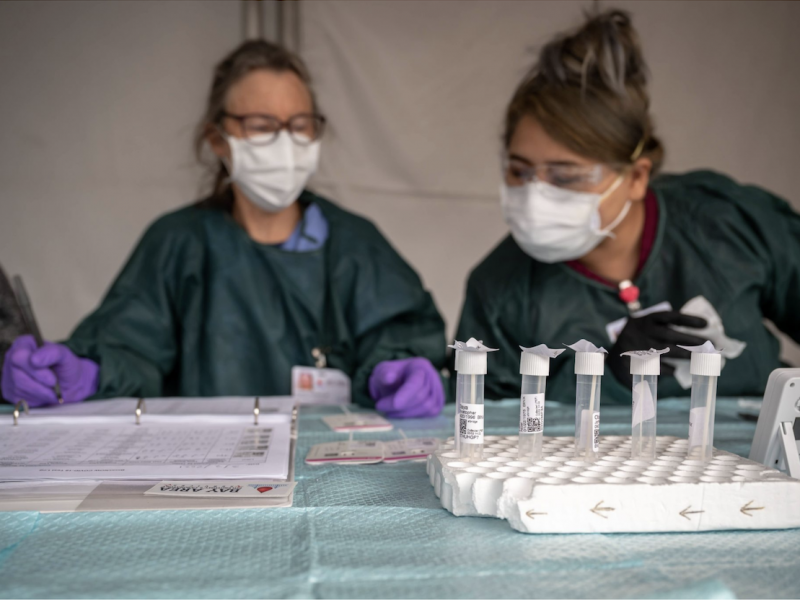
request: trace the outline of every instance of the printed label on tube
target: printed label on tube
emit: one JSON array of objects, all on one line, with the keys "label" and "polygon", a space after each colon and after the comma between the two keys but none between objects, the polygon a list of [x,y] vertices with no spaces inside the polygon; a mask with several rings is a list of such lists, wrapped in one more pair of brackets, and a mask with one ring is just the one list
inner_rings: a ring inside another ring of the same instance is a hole
[{"label": "printed label on tube", "polygon": [[592,448],[595,453],[599,450],[600,424],[600,416],[599,412],[594,412],[593,415]]},{"label": "printed label on tube", "polygon": [[535,394],[522,394],[521,399],[519,429],[520,434],[540,433],[543,431],[544,409],[544,393],[537,393]]},{"label": "printed label on tube", "polygon": [[593,452],[599,451],[599,439],[600,415],[598,411],[592,412],[588,410],[583,410],[581,414],[581,438],[578,443],[578,448],[585,449],[590,446]]},{"label": "printed label on tube", "polygon": [[480,404],[461,404],[459,410],[459,436],[462,443],[473,444],[482,444],[484,440],[484,405]]}]

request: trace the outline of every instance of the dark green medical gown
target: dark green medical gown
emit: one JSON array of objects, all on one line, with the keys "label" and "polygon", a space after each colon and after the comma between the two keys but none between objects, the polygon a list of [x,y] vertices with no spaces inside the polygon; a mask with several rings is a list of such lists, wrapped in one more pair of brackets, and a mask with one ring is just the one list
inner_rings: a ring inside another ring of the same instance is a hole
[{"label": "dark green medical gown", "polygon": [[150,226],[98,309],[81,323],[66,343],[77,354],[93,359],[101,365],[98,397],[147,396],[289,395],[291,389],[290,372],[293,365],[313,365],[312,349],[323,348],[329,367],[341,369],[353,378],[353,400],[365,406],[375,405],[367,393],[367,381],[374,366],[384,360],[420,356],[428,358],[438,369],[445,365],[444,324],[429,293],[425,291],[417,274],[397,253],[372,223],[306,191],[299,201],[317,203],[329,223],[329,237],[321,249],[308,252],[290,252],[254,242],[224,209],[193,205],[164,216]]},{"label": "dark green medical gown", "polygon": [[[725,176],[703,170],[682,175],[662,176],[651,183],[659,205],[658,231],[652,251],[634,283],[641,289],[640,301],[644,309],[667,300],[676,311],[694,297],[703,295],[721,316],[727,336],[749,344],[739,358],[728,360],[717,383],[719,396],[762,395],[771,370],[781,367],[778,339],[763,325],[763,317],[772,320],[778,328],[800,342],[800,217],[782,200],[758,187],[740,185]],[[490,354],[484,392],[491,399],[520,396],[519,344],[527,347],[542,343],[555,348],[584,338],[610,350],[612,345],[605,324],[627,316],[627,309],[615,290],[583,275],[564,264],[543,264],[527,256],[509,236],[496,247],[471,273],[456,339],[476,338],[501,351]],[[547,383],[547,399],[575,402],[574,352],[569,350],[551,362],[551,374]],[[602,382],[603,402],[630,403],[630,393],[607,368]],[[660,377],[659,397],[688,395],[673,377]]]}]

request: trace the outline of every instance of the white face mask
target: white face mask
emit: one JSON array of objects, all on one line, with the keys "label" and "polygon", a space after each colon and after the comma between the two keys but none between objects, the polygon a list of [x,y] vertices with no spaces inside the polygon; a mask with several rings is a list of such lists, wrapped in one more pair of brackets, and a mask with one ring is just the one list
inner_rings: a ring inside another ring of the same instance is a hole
[{"label": "white face mask", "polygon": [[630,200],[626,203],[620,214],[606,228],[600,229],[601,220],[598,207],[620,184],[624,178],[621,174],[605,193],[601,194],[577,192],[563,189],[541,181],[535,181],[522,186],[509,187],[504,183],[501,187],[501,202],[505,219],[517,244],[529,255],[540,262],[551,263],[573,260],[583,256],[595,248],[607,237],[613,237],[612,231],[626,216],[630,208]]},{"label": "white face mask", "polygon": [[231,179],[255,205],[268,212],[278,212],[289,206],[298,198],[311,175],[316,171],[319,159],[320,145],[319,140],[303,145],[295,143],[288,131],[282,130],[274,141],[266,145],[255,145],[243,139],[223,134],[229,145],[231,152],[231,164],[227,164]]}]

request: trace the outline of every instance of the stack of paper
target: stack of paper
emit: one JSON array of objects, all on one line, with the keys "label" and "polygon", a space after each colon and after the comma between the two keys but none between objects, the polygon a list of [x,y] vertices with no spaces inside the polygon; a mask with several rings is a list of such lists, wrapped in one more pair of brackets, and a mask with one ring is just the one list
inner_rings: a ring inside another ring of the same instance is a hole
[{"label": "stack of paper", "polygon": [[[5,497],[32,493],[33,489],[52,500],[68,490],[102,482],[144,482],[230,480],[283,481],[290,476],[293,402],[289,397],[259,398],[258,424],[254,423],[254,398],[147,399],[138,426],[134,414],[138,404],[138,399],[116,399],[32,410],[29,415],[21,415],[18,426],[13,426],[11,415],[0,415],[0,487]],[[62,482],[62,486],[49,485],[55,481]]]}]

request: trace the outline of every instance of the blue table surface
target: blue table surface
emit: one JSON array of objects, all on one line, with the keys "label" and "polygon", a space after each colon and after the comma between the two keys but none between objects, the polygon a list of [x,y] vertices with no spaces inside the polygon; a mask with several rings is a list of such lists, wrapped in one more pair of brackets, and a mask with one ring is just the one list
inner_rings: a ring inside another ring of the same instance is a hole
[{"label": "blue table surface", "polygon": [[[288,509],[263,509],[40,514],[33,512],[0,513],[0,597],[607,597],[797,597],[800,592],[800,530],[659,534],[526,535],[513,531],[506,522],[489,518],[457,518],[443,510],[429,483],[424,463],[308,467],[302,462],[311,445],[346,438],[329,430],[319,417],[340,412],[332,407],[305,407],[300,411],[294,506]],[[715,446],[747,456],[756,425],[739,417],[736,399],[720,399],[717,406]],[[659,401],[658,435],[688,435],[688,398]],[[436,419],[395,421],[408,437],[445,437],[452,434],[453,405]],[[513,435],[517,430],[518,401],[506,400],[486,407],[487,433]],[[574,406],[547,402],[546,435],[573,435]],[[603,435],[630,434],[630,407],[603,407],[601,429]],[[398,439],[395,432],[358,435],[358,439]]]}]

